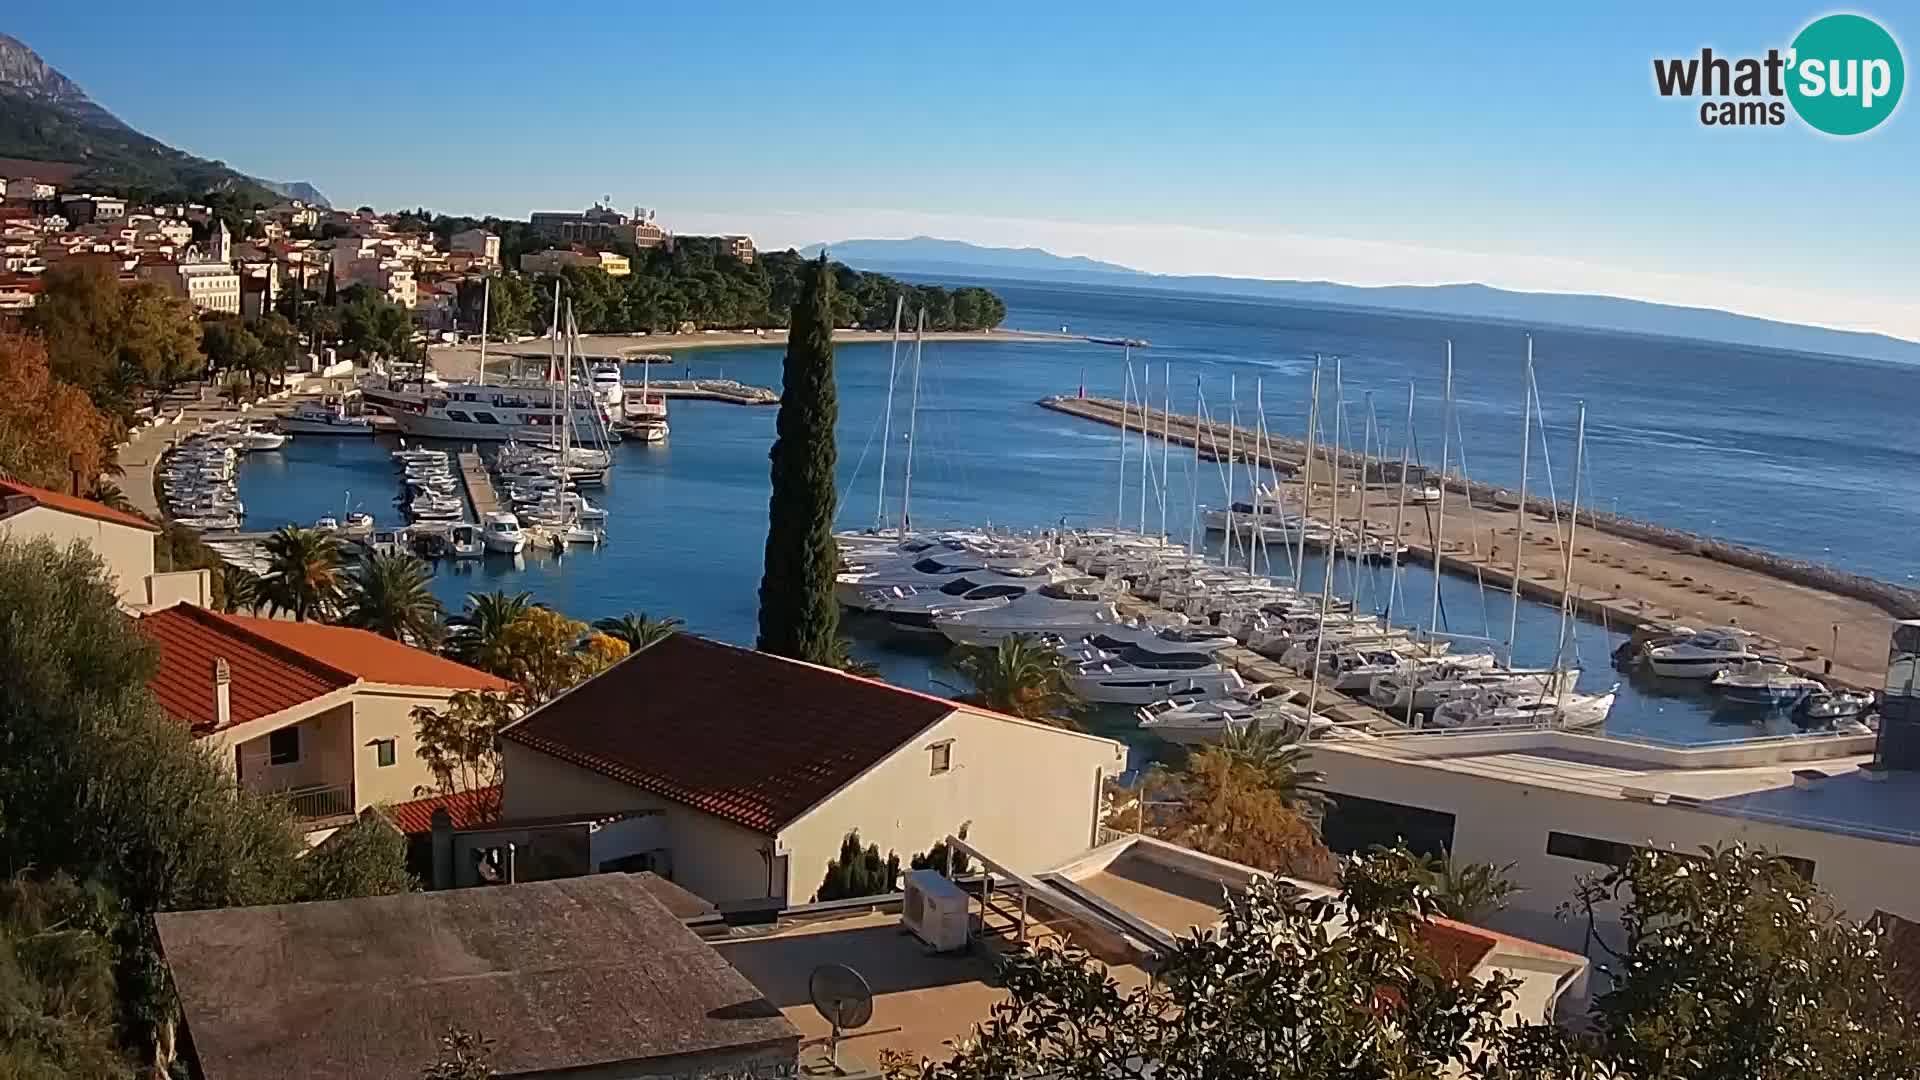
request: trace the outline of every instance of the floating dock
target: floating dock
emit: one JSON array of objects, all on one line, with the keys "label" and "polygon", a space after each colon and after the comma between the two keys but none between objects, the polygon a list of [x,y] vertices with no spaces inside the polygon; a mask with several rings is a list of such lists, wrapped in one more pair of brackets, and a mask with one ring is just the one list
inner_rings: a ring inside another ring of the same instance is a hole
[{"label": "floating dock", "polygon": [[[1570,560],[1563,544],[1568,507],[1530,496],[1523,518],[1517,494],[1454,476],[1445,477],[1444,546],[1435,543],[1439,519],[1435,506],[1399,505],[1401,484],[1382,481],[1383,470],[1397,475],[1398,459],[1362,461],[1358,453],[1342,453],[1336,470],[1331,447],[1316,450],[1310,513],[1357,529],[1364,519],[1369,536],[1388,536],[1398,509],[1407,558],[1475,579],[1493,590],[1510,589],[1519,547],[1519,593],[1533,599],[1560,603],[1567,569],[1571,567],[1571,604],[1579,615],[1623,632],[1645,624],[1739,627],[1756,635],[1760,648],[1805,674],[1840,685],[1875,689],[1882,683],[1891,631],[1897,612],[1920,612],[1920,594],[1896,586],[1582,508]],[[1203,457],[1225,460],[1229,424],[1147,408],[1147,434],[1191,448],[1198,439]],[[1038,402],[1047,409],[1118,427],[1124,405],[1113,399],[1056,396]],[[1261,464],[1277,463],[1279,473],[1298,472],[1307,462],[1303,441],[1268,433],[1261,445]],[[1252,462],[1255,431],[1233,428],[1234,462]],[[1302,483],[1282,481],[1288,502],[1299,507]],[[1140,431],[1140,408],[1125,407],[1129,432]],[[1273,549],[1273,574],[1285,573],[1285,555]],[[1329,479],[1339,476],[1337,515]]]},{"label": "floating dock", "polygon": [[651,380],[647,387],[648,393],[657,393],[663,397],[722,401],[728,403],[753,406],[779,404],[779,394],[770,388],[720,379],[662,380]]},{"label": "floating dock", "polygon": [[473,508],[477,520],[484,521],[486,515],[500,511],[499,497],[485,464],[477,452],[469,450],[458,453],[457,460],[461,477],[469,501]]}]

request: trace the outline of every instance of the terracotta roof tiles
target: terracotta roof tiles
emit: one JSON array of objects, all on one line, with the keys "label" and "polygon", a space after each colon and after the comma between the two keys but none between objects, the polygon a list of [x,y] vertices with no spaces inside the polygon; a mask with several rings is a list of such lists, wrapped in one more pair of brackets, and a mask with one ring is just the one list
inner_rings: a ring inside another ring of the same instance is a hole
[{"label": "terracotta roof tiles", "polygon": [[835,671],[681,633],[653,644],[503,730],[503,738],[765,834],[774,833],[959,707],[952,702]]},{"label": "terracotta roof tiles", "polygon": [[493,785],[450,795],[437,795],[386,806],[386,814],[403,834],[411,836],[431,833],[433,813],[442,806],[448,810],[454,829],[466,829],[491,822],[498,813],[500,786]]},{"label": "terracotta roof tiles", "polygon": [[0,496],[24,497],[33,501],[36,505],[114,524],[132,527],[156,533],[162,530],[154,523],[138,516],[113,509],[97,502],[0,478]]}]

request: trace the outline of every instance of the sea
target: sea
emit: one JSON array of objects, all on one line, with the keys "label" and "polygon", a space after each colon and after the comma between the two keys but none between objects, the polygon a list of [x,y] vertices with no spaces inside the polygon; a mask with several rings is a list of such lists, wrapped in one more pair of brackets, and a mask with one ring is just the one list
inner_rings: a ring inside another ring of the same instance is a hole
[{"label": "sea", "polygon": [[[1007,327],[1149,341],[1133,350],[1084,342],[927,342],[919,357],[881,342],[838,347],[840,527],[893,526],[901,516],[911,429],[911,522],[915,529],[986,525],[1020,529],[1121,524],[1186,540],[1195,507],[1225,502],[1227,472],[1149,440],[1150,481],[1144,494],[1138,429],[1122,460],[1119,430],[1040,408],[1048,394],[1131,395],[1253,425],[1263,413],[1269,432],[1304,437],[1316,362],[1323,372],[1322,439],[1331,436],[1336,362],[1349,447],[1368,437],[1395,456],[1406,438],[1408,386],[1414,389],[1413,458],[1438,464],[1444,423],[1443,371],[1451,344],[1456,424],[1447,442],[1451,467],[1508,487],[1519,481],[1529,333],[1544,429],[1534,426],[1527,470],[1530,491],[1571,497],[1577,406],[1588,408],[1582,504],[1907,584],[1916,575],[1911,538],[1920,534],[1919,370],[1883,362],[1558,327],[1537,327],[1141,289],[982,281],[1007,301]],[[433,591],[455,613],[473,592],[520,591],[584,621],[629,612],[681,618],[692,632],[747,645],[754,641],[776,409],[676,399],[665,445],[620,444],[607,488],[587,494],[611,513],[604,547],[438,567]],[[366,509],[383,525],[401,524],[390,442],[300,437],[279,451],[249,455],[239,474],[249,531]],[[1687,746],[1794,729],[1787,718],[1721,711],[1698,686],[1618,673],[1608,664],[1619,630],[1576,620],[1567,634],[1583,691],[1620,685],[1609,734]],[[896,684],[947,695],[965,689],[942,655],[851,618],[853,648]],[[1365,609],[1391,608],[1396,623],[1432,623],[1432,572],[1410,564],[1391,588],[1387,571],[1340,566],[1335,588]],[[1506,650],[1509,598],[1448,574],[1439,587],[1441,629]],[[780,387],[783,350],[775,346],[681,350],[671,372]],[[1561,641],[1558,607],[1522,599],[1513,654],[1519,664],[1551,664]],[[1142,762],[1165,750],[1138,732],[1125,708],[1092,714],[1090,728],[1128,741]],[[1276,556],[1274,572],[1320,587],[1326,568],[1311,555],[1297,572]],[[1233,479],[1239,498],[1249,490],[1244,468]]]}]

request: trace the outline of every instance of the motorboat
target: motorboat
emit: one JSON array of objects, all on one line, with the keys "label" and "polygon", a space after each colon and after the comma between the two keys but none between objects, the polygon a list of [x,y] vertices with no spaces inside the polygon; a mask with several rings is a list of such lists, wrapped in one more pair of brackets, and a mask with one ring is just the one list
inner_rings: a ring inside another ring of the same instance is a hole
[{"label": "motorboat", "polygon": [[335,532],[340,529],[340,522],[334,517],[329,515],[318,518],[315,522],[313,528],[318,531]]},{"label": "motorboat", "polygon": [[1765,659],[1750,659],[1719,672],[1713,677],[1711,687],[1730,703],[1770,708],[1791,705],[1825,687],[1816,680],[1794,674],[1783,663]]},{"label": "motorboat", "polygon": [[1229,734],[1241,734],[1251,727],[1290,733],[1297,736],[1334,734],[1337,730],[1331,721],[1311,716],[1303,707],[1266,698],[1272,689],[1265,684],[1250,684],[1225,696],[1211,696],[1200,691],[1179,693],[1136,710],[1139,728],[1164,741],[1186,746],[1203,746],[1221,743]]},{"label": "motorboat", "polygon": [[1822,689],[1811,692],[1799,701],[1795,710],[1797,720],[1811,727],[1833,726],[1838,721],[1858,718],[1876,708],[1873,693],[1863,691]]},{"label": "motorboat", "polygon": [[934,621],[935,615],[953,614],[1002,606],[1040,586],[1043,582],[1038,579],[1025,583],[1002,582],[979,583],[970,575],[964,574],[937,588],[919,588],[904,586],[869,593],[865,610],[884,616],[893,627],[905,633],[927,635],[939,635]]},{"label": "motorboat", "polygon": [[452,555],[457,559],[479,559],[485,554],[486,546],[480,527],[472,523],[463,521],[453,525],[449,534],[449,544]]},{"label": "motorboat", "polygon": [[260,428],[249,428],[243,433],[244,447],[249,451],[281,449],[292,437],[283,432]]},{"label": "motorboat", "polygon": [[1619,690],[1616,686],[1603,694],[1566,693],[1563,701],[1559,695],[1488,692],[1455,698],[1438,704],[1424,726],[1439,729],[1473,729],[1495,727],[1552,727],[1571,730],[1583,730],[1603,726]]},{"label": "motorboat", "polygon": [[464,502],[456,498],[447,498],[424,495],[411,501],[407,508],[410,515],[418,520],[439,521],[454,520],[460,518],[465,512]]},{"label": "motorboat", "polygon": [[347,514],[339,530],[348,537],[359,537],[368,535],[374,530],[375,524],[373,517],[369,514],[364,512],[352,512]]},{"label": "motorboat", "polygon": [[242,520],[236,515],[228,514],[220,515],[192,516],[175,518],[175,523],[196,531],[222,531],[239,529]]},{"label": "motorboat", "polygon": [[583,496],[573,491],[561,494],[560,503],[573,517],[580,521],[594,523],[607,521],[609,514],[605,508],[594,505]]},{"label": "motorboat", "polygon": [[299,434],[336,437],[371,437],[375,432],[371,419],[365,416],[349,415],[341,405],[309,400],[300,402],[290,413],[282,415],[277,422],[280,431],[292,435]]},{"label": "motorboat", "polygon": [[1083,638],[1086,643],[1097,648],[1110,651],[1130,649],[1159,653],[1193,652],[1211,654],[1238,644],[1237,639],[1224,630],[1211,625],[1183,622],[1158,627],[1141,621],[1105,627]]},{"label": "motorboat", "polygon": [[527,538],[516,515],[505,512],[494,512],[486,515],[482,523],[482,539],[488,551],[504,554],[518,554],[526,548]]},{"label": "motorboat", "polygon": [[1065,683],[1083,700],[1096,703],[1144,705],[1161,700],[1176,692],[1191,691],[1219,695],[1244,686],[1244,681],[1235,669],[1218,664],[1204,654],[1159,654],[1133,650],[1106,660],[1095,660],[1072,665],[1064,673]]},{"label": "motorboat", "polygon": [[368,551],[375,555],[389,556],[408,550],[408,529],[397,530],[374,530],[362,541]]},{"label": "motorboat", "polygon": [[1093,588],[1095,581],[1083,578],[1060,582],[1050,582],[1003,606],[934,617],[935,628],[956,644],[992,646],[1012,637],[1053,635],[1070,641],[1086,637],[1123,622],[1114,604]]},{"label": "motorboat", "polygon": [[1756,658],[1747,645],[1746,635],[1733,627],[1708,627],[1697,632],[1685,641],[1650,648],[1646,654],[1646,666],[1653,674],[1667,678],[1700,679],[1711,678],[1725,670]]},{"label": "motorboat", "polygon": [[857,611],[869,610],[877,602],[909,594],[893,590],[939,588],[951,583],[955,575],[965,575],[979,585],[998,583],[1031,586],[1051,582],[1059,576],[1058,564],[1035,560],[1014,560],[996,561],[975,552],[963,550],[929,554],[910,562],[902,561],[877,569],[845,571],[836,575],[835,594],[842,605]]},{"label": "motorboat", "polygon": [[1554,696],[1575,686],[1580,669],[1475,669],[1443,664],[1436,666],[1375,676],[1368,688],[1366,700],[1400,718],[1410,711],[1428,713],[1445,701],[1489,691]]},{"label": "motorboat", "polygon": [[1435,504],[1442,501],[1443,495],[1441,488],[1436,483],[1428,482],[1408,491],[1407,498],[1408,502],[1417,505]]}]

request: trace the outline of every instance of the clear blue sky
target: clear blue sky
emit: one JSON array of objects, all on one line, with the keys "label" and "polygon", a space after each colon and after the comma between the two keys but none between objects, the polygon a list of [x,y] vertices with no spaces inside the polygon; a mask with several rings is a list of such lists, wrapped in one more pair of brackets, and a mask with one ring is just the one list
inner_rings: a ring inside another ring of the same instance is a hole
[{"label": "clear blue sky", "polygon": [[[1326,14],[1272,14],[1274,6],[965,4],[907,17],[897,4],[798,16],[793,5],[544,5],[338,3],[317,10],[212,4],[187,17],[146,4],[16,5],[0,22],[137,129],[260,176],[311,180],[337,203],[507,214],[580,206],[601,195],[659,209],[662,222],[689,232],[737,219],[766,244],[927,231],[993,243],[1031,235],[1049,245],[1158,270],[1250,272],[1359,281],[1477,279],[1519,288],[1577,288],[1687,300],[1724,292],[1729,308],[1920,335],[1920,120],[1911,101],[1874,135],[1842,142],[1799,127],[1703,129],[1694,105],[1654,95],[1652,56],[1764,53],[1827,8],[1799,3],[1620,5],[1404,5],[1397,12],[1335,4]],[[1920,10],[1864,6],[1907,43],[1920,40]],[[1326,258],[1327,273],[1311,272],[1327,241],[1380,245]]]}]

